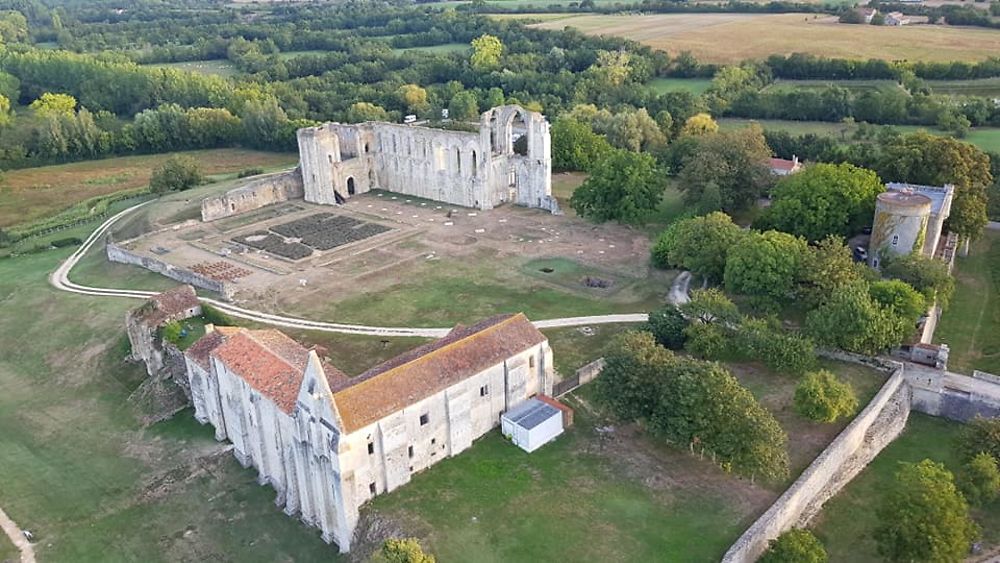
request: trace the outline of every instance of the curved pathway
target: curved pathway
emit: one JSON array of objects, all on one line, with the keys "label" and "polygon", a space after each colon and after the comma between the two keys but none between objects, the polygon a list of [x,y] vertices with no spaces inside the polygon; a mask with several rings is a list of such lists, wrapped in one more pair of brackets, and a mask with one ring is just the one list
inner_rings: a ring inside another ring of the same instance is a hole
[{"label": "curved pathway", "polygon": [[[376,336],[410,336],[436,338],[444,337],[452,328],[382,327],[324,322],[268,313],[245,308],[211,298],[201,298],[202,301],[233,317],[288,328]],[[150,291],[92,287],[73,283],[69,277],[71,271],[96,242],[122,217],[149,203],[145,202],[119,212],[102,223],[49,277],[50,284],[61,290],[82,295],[142,299],[147,299],[157,293]],[[601,324],[646,322],[648,315],[640,313],[552,319],[533,322],[537,328],[559,328]]]},{"label": "curved pathway", "polygon": [[21,563],[34,563],[36,562],[33,546],[25,537],[19,526],[12,520],[0,508],[0,527],[19,551],[21,555]]}]

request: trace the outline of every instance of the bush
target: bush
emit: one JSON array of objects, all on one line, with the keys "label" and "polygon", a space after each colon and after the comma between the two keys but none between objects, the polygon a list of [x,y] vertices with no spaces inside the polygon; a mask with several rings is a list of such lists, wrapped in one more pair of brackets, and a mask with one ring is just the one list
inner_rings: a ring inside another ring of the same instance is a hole
[{"label": "bush", "polygon": [[988,453],[981,452],[967,462],[959,476],[959,486],[963,494],[970,504],[980,506],[994,502],[1000,495],[1000,470],[996,459]]},{"label": "bush", "polygon": [[978,417],[966,425],[959,440],[959,450],[963,460],[967,462],[980,453],[984,452],[989,454],[996,459],[1000,460],[1000,418],[986,418]]},{"label": "bush", "polygon": [[683,348],[686,338],[684,331],[689,323],[675,305],[669,304],[662,308],[649,314],[648,326],[659,344],[667,348],[677,350]]},{"label": "bush", "polygon": [[199,184],[202,180],[200,168],[197,162],[189,156],[181,155],[175,155],[170,157],[153,171],[150,181],[150,190],[154,193],[161,194],[173,191],[181,191],[189,189]]},{"label": "bush", "polygon": [[839,381],[834,374],[826,370],[819,370],[805,375],[796,388],[794,399],[794,407],[797,413],[804,417],[817,422],[833,422],[839,418],[852,415],[857,409],[858,401],[853,389],[848,383]]},{"label": "bush", "polygon": [[381,549],[372,556],[372,563],[435,563],[435,559],[432,555],[424,553],[417,538],[406,538],[404,539],[390,539],[386,540]]},{"label": "bush", "polygon": [[237,323],[227,315],[212,306],[208,304],[202,304],[202,316],[206,323],[218,326],[236,326]]},{"label": "bush", "polygon": [[684,329],[683,333],[685,338],[685,349],[692,355],[705,359],[720,359],[729,349],[729,336],[724,328],[717,324],[693,323]]},{"label": "bush", "polygon": [[238,178],[244,178],[259,175],[264,173],[264,169],[259,167],[254,167],[245,169],[239,171],[237,175]]},{"label": "bush", "polygon": [[81,245],[83,241],[77,237],[69,237],[65,238],[62,238],[51,241],[51,246],[58,248]]},{"label": "bush", "polygon": [[160,337],[165,341],[177,345],[181,339],[182,328],[179,322],[175,321],[169,321],[160,328]]},{"label": "bush", "polygon": [[828,556],[823,545],[812,532],[802,529],[791,529],[775,539],[770,541],[768,549],[759,560],[758,563],[824,563],[828,562]]}]

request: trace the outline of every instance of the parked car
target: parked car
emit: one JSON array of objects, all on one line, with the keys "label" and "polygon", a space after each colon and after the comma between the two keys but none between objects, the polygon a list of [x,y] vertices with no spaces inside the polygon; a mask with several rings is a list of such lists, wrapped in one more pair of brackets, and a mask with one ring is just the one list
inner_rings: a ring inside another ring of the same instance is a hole
[{"label": "parked car", "polygon": [[868,258],[867,249],[861,246],[855,246],[852,253],[855,261],[860,262],[866,262]]}]

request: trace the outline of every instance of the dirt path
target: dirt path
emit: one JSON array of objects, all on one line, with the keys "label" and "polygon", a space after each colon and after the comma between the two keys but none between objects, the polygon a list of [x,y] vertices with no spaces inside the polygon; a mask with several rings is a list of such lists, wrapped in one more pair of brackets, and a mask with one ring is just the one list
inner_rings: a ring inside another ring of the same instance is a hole
[{"label": "dirt path", "polygon": [[34,563],[36,562],[33,546],[24,536],[19,526],[11,519],[7,515],[1,508],[0,511],[0,526],[12,542],[19,550],[21,554],[21,563]]},{"label": "dirt path", "polygon": [[693,275],[688,271],[683,271],[675,279],[670,289],[668,296],[668,302],[672,303],[676,305],[681,305],[691,300],[688,293],[690,282]]}]

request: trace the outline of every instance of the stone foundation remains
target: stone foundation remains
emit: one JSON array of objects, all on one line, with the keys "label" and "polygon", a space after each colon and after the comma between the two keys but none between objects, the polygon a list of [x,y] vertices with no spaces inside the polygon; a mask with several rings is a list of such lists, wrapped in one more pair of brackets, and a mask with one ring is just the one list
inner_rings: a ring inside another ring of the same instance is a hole
[{"label": "stone foundation remains", "polygon": [[226,282],[208,277],[183,268],[178,267],[155,258],[139,255],[130,251],[124,246],[128,242],[118,243],[108,240],[106,244],[106,253],[108,261],[139,266],[172,279],[179,282],[215,292],[227,300],[231,300],[235,289]]},{"label": "stone foundation remains", "polygon": [[290,171],[265,176],[251,181],[245,185],[228,191],[220,196],[208,198],[202,201],[201,208],[202,221],[208,222],[240,214],[273,204],[295,199],[301,199],[304,193],[300,167]]}]

